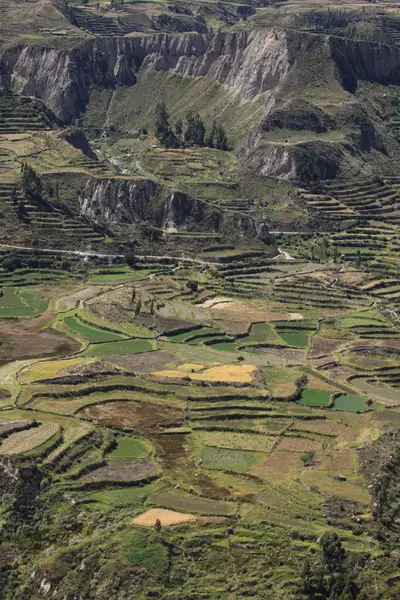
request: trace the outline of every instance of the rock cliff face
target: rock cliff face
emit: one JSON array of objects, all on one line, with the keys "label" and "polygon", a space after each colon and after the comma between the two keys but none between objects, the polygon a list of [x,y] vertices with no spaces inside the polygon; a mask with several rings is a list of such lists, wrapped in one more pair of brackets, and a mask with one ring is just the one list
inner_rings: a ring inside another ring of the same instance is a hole
[{"label": "rock cliff face", "polygon": [[331,56],[338,68],[341,80],[345,88],[352,93],[356,90],[358,80],[363,79],[383,84],[400,85],[400,48],[393,46],[387,46],[380,44],[364,41],[354,41],[337,37],[329,37]]},{"label": "rock cliff face", "polygon": [[105,179],[100,181],[88,180],[79,198],[81,213],[91,221],[101,224],[132,223],[135,221],[145,219],[148,215],[152,203],[158,191],[157,186],[152,180],[143,179],[135,180],[127,180]]},{"label": "rock cliff face", "polygon": [[[127,38],[98,38],[70,51],[36,46],[22,46],[7,50],[2,57],[13,90],[17,93],[41,97],[57,115],[68,123],[77,118],[88,102],[91,85],[113,89],[118,85],[134,85],[139,70],[173,71],[184,76],[197,77],[204,76],[212,78],[231,89],[241,98],[250,99],[275,89],[293,66],[296,56],[291,50],[292,46],[289,33],[272,29],[238,32],[240,33],[190,34],[175,35],[165,34]],[[328,39],[331,57],[338,69],[338,75],[347,89],[354,91],[358,78],[379,82],[400,84],[400,49],[366,42],[358,42],[333,37]]]},{"label": "rock cliff face", "polygon": [[70,51],[29,46],[10,49],[2,57],[11,82],[12,89],[19,94],[32,95],[43,99],[58,116],[68,123],[78,117],[88,101],[91,85],[113,89],[118,85],[134,85],[139,69],[152,69],[158,71],[172,70],[181,75],[194,77],[207,76],[230,88],[242,98],[250,99],[276,87],[290,68],[289,56],[286,33],[273,30],[261,30],[251,32],[203,34],[184,34],[176,37],[168,34],[127,38],[98,38],[77,49]]},{"label": "rock cliff face", "polygon": [[224,211],[219,208],[192,198],[185,193],[160,189],[153,181],[146,179],[125,180],[115,179],[108,179],[98,180],[90,179],[86,183],[79,198],[81,213],[91,221],[101,225],[121,225],[148,220],[156,226],[168,231],[175,230],[200,230],[216,232],[236,233],[237,237],[256,237],[267,243],[271,241],[266,224],[246,215],[230,211]]},{"label": "rock cliff face", "polygon": [[[184,34],[177,36],[167,34],[114,38],[96,38],[73,50],[65,50],[35,46],[22,46],[8,49],[1,58],[12,89],[19,94],[36,96],[44,100],[57,116],[67,123],[74,122],[85,109],[90,99],[92,87],[114,89],[118,86],[134,86],[139,72],[171,72],[190,78],[204,77],[213,79],[232,92],[232,97],[238,102],[262,98],[266,104],[259,128],[254,127],[240,152],[245,158],[261,157],[259,173],[268,176],[292,179],[299,176],[299,152],[290,146],[263,144],[261,132],[274,126],[296,128],[319,130],[334,127],[328,115],[324,116],[317,107],[303,108],[302,114],[293,114],[293,106],[277,119],[277,114],[285,102],[293,100],[293,87],[286,95],[285,88],[302,56],[308,56],[310,41],[314,52],[319,43],[326,53],[326,60],[331,62],[332,77],[336,77],[348,91],[355,92],[359,79],[365,79],[380,83],[400,84],[400,48],[328,37],[318,38],[270,29],[232,33],[220,32],[213,34]],[[359,152],[369,148],[383,149],[381,141],[367,117],[361,122],[353,120],[357,134],[347,141]],[[117,203],[111,211],[122,210]]]}]

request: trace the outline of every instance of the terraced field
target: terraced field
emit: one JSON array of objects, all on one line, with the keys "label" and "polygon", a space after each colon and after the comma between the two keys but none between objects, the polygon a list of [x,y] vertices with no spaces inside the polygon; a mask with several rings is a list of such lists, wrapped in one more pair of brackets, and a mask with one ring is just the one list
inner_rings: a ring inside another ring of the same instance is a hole
[{"label": "terraced field", "polygon": [[[271,547],[286,565],[301,540],[302,552],[311,553],[323,531],[340,531],[345,547],[353,552],[378,554],[378,544],[371,525],[372,501],[370,482],[361,465],[362,452],[399,425],[400,351],[395,299],[390,294],[376,297],[377,278],[355,264],[315,263],[300,259],[276,261],[250,254],[246,259],[199,268],[182,264],[169,273],[146,267],[136,270],[133,283],[126,267],[89,266],[85,283],[75,278],[73,265],[64,280],[58,280],[57,297],[41,308],[41,328],[75,339],[76,351],[29,359],[1,371],[1,387],[11,391],[0,424],[0,455],[27,463],[32,460],[51,477],[51,492],[69,498],[87,518],[126,521],[135,535],[145,535],[160,517],[162,533],[175,544],[180,535],[185,544],[205,535],[215,543],[225,543],[227,527],[235,527],[230,539],[231,549]],[[38,287],[6,285],[0,303],[2,310],[21,310],[36,298]],[[255,262],[260,261],[256,294],[243,284],[243,271],[249,268],[248,279],[257,274]],[[188,278],[197,282],[196,291],[187,289],[185,283]],[[205,547],[199,541],[198,553],[204,559]],[[32,312],[23,319],[28,324],[34,321]],[[126,542],[118,541],[119,553]],[[279,586],[276,572],[273,586]]]}]

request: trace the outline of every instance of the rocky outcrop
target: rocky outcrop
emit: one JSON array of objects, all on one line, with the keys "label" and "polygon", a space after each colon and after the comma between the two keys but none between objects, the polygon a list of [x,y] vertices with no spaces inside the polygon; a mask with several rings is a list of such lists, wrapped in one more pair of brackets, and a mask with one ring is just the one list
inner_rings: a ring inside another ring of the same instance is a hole
[{"label": "rocky outcrop", "polygon": [[14,48],[5,52],[2,60],[14,91],[20,94],[36,96],[44,100],[57,115],[67,122],[73,121],[85,108],[90,96],[90,89],[93,85],[104,88],[114,88],[118,85],[135,85],[138,70],[172,71],[184,76],[197,77],[204,76],[212,78],[230,89],[242,99],[250,99],[274,89],[282,80],[291,67],[286,32],[271,29],[234,33],[219,32],[214,34],[185,34],[178,36],[166,34],[127,38],[98,38],[70,51],[36,46],[26,46]]},{"label": "rocky outcrop", "polygon": [[330,37],[329,40],[331,56],[338,69],[338,74],[344,87],[353,94],[356,90],[358,80],[362,79],[371,81],[382,84],[400,85],[400,48],[393,46],[386,46],[381,44],[364,41],[355,41],[337,37]]},{"label": "rocky outcrop", "polygon": [[80,129],[76,127],[71,127],[64,130],[60,133],[60,136],[77,149],[81,150],[88,158],[97,162],[98,158],[94,151],[92,149],[88,141],[84,132]]},{"label": "rocky outcrop", "polygon": [[26,507],[34,501],[40,490],[42,475],[37,467],[33,465],[29,466],[19,464],[18,460],[13,460],[6,457],[0,457],[0,502],[3,508],[7,508],[11,510],[16,510]]},{"label": "rocky outcrop", "polygon": [[105,179],[103,180],[88,180],[79,197],[81,214],[93,222],[108,225],[122,223],[131,223],[148,218],[150,209],[153,205],[153,201],[158,191],[157,186],[152,180],[145,179],[129,180]]},{"label": "rocky outcrop", "polygon": [[187,231],[191,230],[217,232],[237,235],[237,237],[246,237],[257,238],[267,243],[271,241],[266,224],[247,215],[230,211],[223,210],[216,206],[194,199],[182,192],[164,190],[151,180],[145,179],[137,179],[129,180],[108,178],[103,180],[91,179],[87,181],[79,198],[81,214],[91,221],[103,226],[128,224],[144,221],[149,221],[154,225],[169,231]]},{"label": "rocky outcrop", "polygon": [[296,179],[304,183],[337,177],[341,162],[344,158],[346,151],[351,153],[351,146],[321,141],[294,144],[274,143],[259,145],[249,155],[247,160],[260,175],[286,180]]}]

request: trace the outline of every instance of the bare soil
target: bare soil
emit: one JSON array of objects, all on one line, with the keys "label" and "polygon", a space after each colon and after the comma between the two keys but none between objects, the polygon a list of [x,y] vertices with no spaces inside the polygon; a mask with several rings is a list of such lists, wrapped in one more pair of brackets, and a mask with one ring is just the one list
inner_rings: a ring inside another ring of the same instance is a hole
[{"label": "bare soil", "polygon": [[294,438],[284,437],[278,446],[278,450],[281,451],[299,452],[318,451],[322,450],[322,444],[318,442],[312,440],[301,438]]},{"label": "bare soil", "polygon": [[314,359],[319,357],[326,356],[330,355],[346,343],[346,340],[335,338],[325,338],[320,336],[317,334],[311,337],[311,345],[309,353],[308,358]]},{"label": "bare soil", "polygon": [[133,483],[147,479],[156,475],[158,471],[157,465],[153,461],[145,459],[137,460],[129,460],[117,459],[108,464],[86,474],[79,479],[80,482],[87,483],[98,483],[100,482],[122,484]]},{"label": "bare soil", "polygon": [[136,373],[150,373],[156,370],[160,370],[177,362],[175,357],[172,355],[162,351],[157,351],[149,353],[141,353],[133,355],[126,355],[110,356],[106,358],[109,362],[127,369]]},{"label": "bare soil", "polygon": [[90,406],[79,412],[79,415],[100,423],[107,426],[130,429],[145,434],[156,434],[164,432],[166,428],[179,426],[183,420],[183,413],[180,411],[157,405],[145,403],[124,401],[114,401]]},{"label": "bare soil", "polygon": [[151,509],[136,518],[131,522],[135,524],[148,527],[153,527],[158,519],[162,526],[171,526],[186,522],[198,521],[205,522],[214,522],[224,520],[220,517],[205,517],[187,513],[182,513],[165,509]]},{"label": "bare soil", "polygon": [[0,364],[25,358],[31,358],[51,356],[66,356],[80,349],[81,345],[76,341],[61,333],[51,329],[40,330],[42,324],[38,319],[26,320],[10,320],[2,319],[0,325],[3,334],[8,338],[12,340],[12,344],[8,344],[0,345]]}]

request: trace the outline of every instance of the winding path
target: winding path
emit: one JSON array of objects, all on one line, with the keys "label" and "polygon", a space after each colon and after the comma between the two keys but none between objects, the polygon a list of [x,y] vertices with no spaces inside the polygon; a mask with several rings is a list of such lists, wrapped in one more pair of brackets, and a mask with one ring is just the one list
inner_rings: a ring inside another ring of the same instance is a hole
[{"label": "winding path", "polygon": [[[113,259],[116,258],[124,258],[125,254],[108,254],[99,252],[91,251],[68,250],[62,249],[55,249],[30,247],[0,243],[0,248],[4,248],[37,252],[50,253],[70,254],[85,257],[97,257]],[[138,255],[134,254],[139,260],[154,259],[154,260],[165,259],[179,261],[208,266],[214,266],[219,263],[199,259],[182,256],[160,255]],[[293,260],[287,253],[279,249],[279,254],[271,258],[280,258]]]}]

